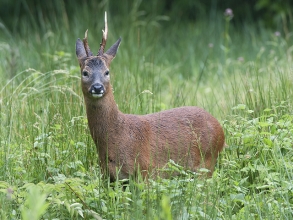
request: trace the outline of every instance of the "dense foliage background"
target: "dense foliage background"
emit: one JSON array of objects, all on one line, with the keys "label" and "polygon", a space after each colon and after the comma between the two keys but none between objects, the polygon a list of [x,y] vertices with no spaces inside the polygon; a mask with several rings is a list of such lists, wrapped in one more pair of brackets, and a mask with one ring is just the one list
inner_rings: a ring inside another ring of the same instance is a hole
[{"label": "dense foliage background", "polygon": [[292,10],[293,2],[289,0],[247,0],[243,1],[227,0],[210,0],[206,1],[186,0],[167,0],[155,1],[157,0],[144,1],[140,0],[136,1],[130,0],[116,1],[98,1],[86,0],[82,1],[74,0],[65,0],[61,1],[57,0],[50,1],[28,0],[2,0],[0,3],[0,13],[2,22],[10,29],[18,28],[21,20],[24,18],[29,20],[29,25],[40,28],[42,25],[42,20],[52,21],[56,19],[66,19],[70,20],[75,17],[76,9],[84,5],[89,5],[91,10],[88,13],[96,15],[102,9],[106,10],[123,22],[123,16],[127,16],[133,9],[133,5],[137,5],[142,12],[147,16],[164,15],[168,16],[171,21],[180,21],[185,20],[194,21],[198,20],[201,16],[207,16],[215,11],[223,12],[227,8],[232,8],[236,16],[234,21],[240,24],[246,22],[261,22],[270,28],[275,28],[284,23],[292,22],[293,17]]},{"label": "dense foliage background", "polygon": [[[229,0],[193,1],[189,0],[133,1],[88,1],[72,1],[0,0],[0,219],[170,219],[293,219],[293,100],[293,37],[292,0],[254,0],[239,1]],[[110,183],[108,177],[100,173],[96,150],[89,134],[80,83],[80,73],[75,53],[75,42],[77,38],[82,38],[86,29],[92,51],[97,51],[101,39],[104,11],[108,12],[109,33],[107,46],[112,45],[120,35],[123,39],[117,55],[111,66],[111,79],[114,89],[115,99],[121,111],[126,113],[145,114],[185,105],[201,106],[214,115],[224,127],[227,146],[221,153],[213,176],[208,179],[200,178],[207,170],[203,169],[195,173],[188,171],[170,161],[165,172],[177,171],[181,175],[170,179],[151,179],[147,182],[131,176],[128,182],[118,181]]]}]

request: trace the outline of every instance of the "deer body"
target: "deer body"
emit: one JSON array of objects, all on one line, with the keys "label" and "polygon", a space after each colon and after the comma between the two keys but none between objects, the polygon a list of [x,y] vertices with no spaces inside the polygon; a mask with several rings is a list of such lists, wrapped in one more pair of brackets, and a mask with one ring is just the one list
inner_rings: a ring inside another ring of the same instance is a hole
[{"label": "deer body", "polygon": [[216,119],[203,109],[196,107],[180,107],[156,113],[144,115],[139,115],[125,114],[119,111],[114,99],[109,72],[110,63],[115,56],[121,41],[121,38],[104,53],[106,38],[104,35],[101,48],[97,56],[92,55],[87,43],[87,36],[82,42],[79,38],[76,43],[76,52],[79,62],[81,70],[81,81],[83,93],[85,101],[88,123],[91,135],[96,145],[102,170],[108,171],[112,180],[118,177],[119,179],[126,178],[140,170],[142,175],[146,177],[151,173],[158,174],[164,177],[166,176],[158,170],[165,167],[170,159],[187,168],[194,171],[202,167],[209,169],[212,174],[219,152],[223,149],[224,143],[224,135],[222,127]]}]

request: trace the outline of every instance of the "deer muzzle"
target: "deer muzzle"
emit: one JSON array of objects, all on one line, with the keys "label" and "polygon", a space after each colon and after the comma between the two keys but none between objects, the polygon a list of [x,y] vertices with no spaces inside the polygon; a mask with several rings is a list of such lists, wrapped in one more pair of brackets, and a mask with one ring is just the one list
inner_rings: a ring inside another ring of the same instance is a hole
[{"label": "deer muzzle", "polygon": [[105,89],[103,85],[98,83],[97,83],[93,85],[92,85],[89,91],[89,93],[93,96],[91,97],[98,98],[102,97],[105,93]]}]

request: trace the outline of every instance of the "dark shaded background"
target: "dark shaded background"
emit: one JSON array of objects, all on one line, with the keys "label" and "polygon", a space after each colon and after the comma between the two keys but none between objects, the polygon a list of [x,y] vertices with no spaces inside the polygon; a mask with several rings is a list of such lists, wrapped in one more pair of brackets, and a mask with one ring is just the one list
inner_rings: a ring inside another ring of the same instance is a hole
[{"label": "dark shaded background", "polygon": [[42,20],[49,20],[53,18],[71,19],[75,16],[74,12],[83,4],[88,4],[93,11],[87,12],[93,14],[94,18],[97,12],[107,10],[123,19],[135,6],[146,15],[166,15],[172,20],[176,21],[181,20],[192,20],[196,21],[199,17],[208,16],[211,11],[224,12],[227,7],[233,9],[234,15],[233,23],[238,24],[245,22],[262,22],[268,28],[277,28],[285,23],[292,23],[293,17],[292,15],[293,1],[289,0],[244,0],[240,1],[232,0],[148,0],[96,1],[88,0],[54,0],[50,1],[34,0],[0,0],[0,18],[2,23],[11,31],[17,31],[21,19],[29,17],[30,25],[38,29],[42,24],[37,21]]}]

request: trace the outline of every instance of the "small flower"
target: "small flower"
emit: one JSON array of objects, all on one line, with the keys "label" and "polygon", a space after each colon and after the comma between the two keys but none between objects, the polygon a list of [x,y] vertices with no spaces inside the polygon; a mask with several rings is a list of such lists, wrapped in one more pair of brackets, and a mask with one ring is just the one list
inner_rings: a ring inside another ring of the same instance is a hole
[{"label": "small flower", "polygon": [[7,188],[7,197],[10,201],[12,198],[12,196],[14,192],[12,188]]},{"label": "small flower", "polygon": [[282,34],[278,31],[277,31],[273,34],[277,37],[280,37],[281,35]]},{"label": "small flower", "polygon": [[238,59],[236,59],[240,62],[243,62],[244,60],[244,58],[242,57],[238,57]]},{"label": "small flower", "polygon": [[213,48],[214,46],[214,44],[213,43],[209,43],[208,46],[209,48]]},{"label": "small flower", "polygon": [[230,20],[234,17],[233,10],[229,8],[227,8],[224,13],[224,16],[229,20]]}]

